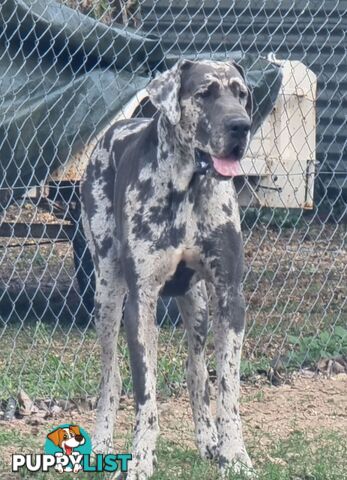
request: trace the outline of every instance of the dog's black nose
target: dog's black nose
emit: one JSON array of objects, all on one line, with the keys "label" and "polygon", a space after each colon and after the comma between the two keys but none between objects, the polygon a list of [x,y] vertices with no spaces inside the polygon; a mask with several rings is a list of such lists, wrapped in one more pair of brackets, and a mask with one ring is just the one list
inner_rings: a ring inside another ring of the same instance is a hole
[{"label": "dog's black nose", "polygon": [[226,117],[224,121],[225,127],[228,132],[230,132],[233,137],[238,138],[242,138],[246,136],[250,130],[251,126],[251,123],[249,119],[245,118]]},{"label": "dog's black nose", "polygon": [[81,442],[83,440],[83,436],[81,435],[77,435],[79,434],[75,435],[75,438],[77,442]]}]

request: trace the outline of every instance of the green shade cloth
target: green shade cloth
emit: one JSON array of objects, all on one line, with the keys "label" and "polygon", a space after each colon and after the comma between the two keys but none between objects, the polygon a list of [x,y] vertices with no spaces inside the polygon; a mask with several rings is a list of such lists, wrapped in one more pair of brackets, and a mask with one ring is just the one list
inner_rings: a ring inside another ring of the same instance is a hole
[{"label": "green shade cloth", "polygon": [[[179,57],[165,54],[161,49],[159,38],[149,35],[142,35],[128,28],[109,26],[51,0],[0,0],[0,188],[11,192],[13,198],[20,196],[30,187],[41,184],[48,174],[66,163],[71,155],[77,152],[107,124],[134,95],[139,89],[144,88],[153,75],[168,68],[177,61]],[[251,54],[242,55],[238,52],[230,52],[231,56],[245,68],[247,79],[253,91],[255,102],[254,131],[258,128],[264,118],[272,109],[281,84],[280,68],[264,59]],[[224,60],[226,56],[197,54],[191,53],[193,58],[205,57]]]}]

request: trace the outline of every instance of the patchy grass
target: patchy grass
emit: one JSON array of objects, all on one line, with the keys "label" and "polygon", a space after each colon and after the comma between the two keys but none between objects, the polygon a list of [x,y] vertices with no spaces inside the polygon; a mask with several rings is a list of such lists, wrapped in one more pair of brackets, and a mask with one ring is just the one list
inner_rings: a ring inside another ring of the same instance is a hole
[{"label": "patchy grass", "polygon": [[[321,377],[309,378],[302,376],[294,377],[290,385],[284,384],[276,388],[266,384],[256,386],[247,381],[241,385],[241,412],[245,441],[260,480],[346,480],[345,472],[347,447],[345,440],[347,431],[346,414],[346,375],[342,375],[329,379]],[[154,480],[176,479],[218,479],[218,471],[214,464],[200,460],[194,445],[194,427],[187,392],[177,396],[173,396],[165,400],[159,399],[158,404],[160,415],[161,433],[158,451],[158,466]],[[21,452],[30,454],[42,452],[44,441],[48,432],[62,423],[73,423],[81,426],[92,435],[95,423],[95,411],[73,409],[59,414],[53,418],[25,417],[8,422],[0,421],[0,473],[0,480],[11,480],[9,473],[12,453]],[[114,436],[115,452],[128,452],[135,422],[135,414],[133,400],[123,397],[118,414]],[[36,474],[32,476],[41,480],[70,479],[71,477],[58,476],[54,474]],[[215,388],[211,387],[211,406],[214,416],[216,407]],[[103,477],[79,474],[83,480]],[[230,480],[244,480],[239,476],[231,476]],[[33,478],[23,474],[22,478]]]},{"label": "patchy grass", "polygon": [[[94,328],[81,329],[58,325],[52,326],[39,322],[35,324],[23,325],[14,323],[4,331],[1,339],[2,345],[0,386],[1,400],[16,395],[21,388],[33,399],[41,398],[70,399],[98,395],[100,372],[99,346]],[[284,332],[276,331],[276,326],[272,323],[254,328],[246,339],[241,366],[241,377],[245,379],[251,377],[255,374],[268,372],[275,358],[280,358],[282,369],[293,370],[305,365],[313,366],[320,358],[331,358],[347,354],[347,331],[339,325],[328,330],[303,335],[303,331],[293,325],[286,332],[286,342],[283,347]],[[186,342],[182,328],[161,328],[159,338],[158,371],[158,391],[160,396],[167,397],[173,394],[178,394],[185,385]],[[132,391],[132,384],[128,351],[122,329],[119,342],[120,364],[123,382],[123,392],[126,394]],[[216,378],[213,340],[212,335],[208,338],[206,353],[211,381]],[[264,340],[259,347],[259,338]]]},{"label": "patchy grass", "polygon": [[[253,461],[258,480],[343,480],[347,478],[346,471],[347,446],[343,435],[333,432],[325,432],[310,438],[300,432],[293,432],[288,439],[277,441],[266,438],[266,448],[261,441],[261,434],[254,433],[253,444],[249,446],[249,451]],[[219,479],[217,466],[212,462],[201,460],[196,450],[165,440],[160,440],[158,447],[158,465],[152,480],[215,480]],[[3,474],[0,473],[0,479],[19,478],[23,479],[35,477],[40,480],[49,480],[53,479],[70,480],[72,475],[49,473],[22,474],[18,477],[12,477],[3,470]],[[28,451],[27,438],[14,435],[10,438],[0,433],[0,446],[8,441],[12,441],[19,451]],[[89,480],[93,478],[106,478],[101,474],[85,474],[79,473],[77,477],[81,480]],[[244,480],[248,477],[241,474],[236,475],[231,473],[227,479],[232,480]],[[36,452],[40,454],[40,446]]]},{"label": "patchy grass", "polygon": [[14,449],[18,447],[18,453],[27,448],[31,449],[35,447],[35,441],[31,438],[27,438],[28,436],[24,433],[19,430],[4,430],[0,429],[0,446],[6,446],[11,445]]},{"label": "patchy grass", "polygon": [[[54,327],[39,323],[35,325],[23,326],[14,324],[7,328],[2,336],[2,354],[0,360],[0,366],[2,373],[0,377],[0,392],[5,392],[5,397],[16,394],[21,387],[32,398],[73,398],[98,395],[100,375],[100,368],[99,347],[94,329],[90,328],[82,331],[77,328],[68,329],[58,325]],[[184,382],[185,376],[185,364],[186,352],[182,329],[160,329],[159,352],[158,387],[160,393],[166,396],[178,391]],[[120,364],[123,381],[123,392],[129,392],[132,388],[128,351],[122,331],[119,340]]]},{"label": "patchy grass", "polygon": [[[325,433],[309,440],[303,433],[293,433],[288,439],[272,443],[264,450],[259,448],[259,442],[255,442],[249,449],[259,480],[341,480],[346,478],[346,465],[347,447],[342,435],[334,433]],[[166,443],[159,449],[159,466],[152,480],[169,480],[173,479],[188,480],[209,480],[219,478],[216,466],[209,462],[205,462],[200,459],[195,451],[182,448]],[[243,480],[248,477],[242,475],[229,474],[229,480]]]}]

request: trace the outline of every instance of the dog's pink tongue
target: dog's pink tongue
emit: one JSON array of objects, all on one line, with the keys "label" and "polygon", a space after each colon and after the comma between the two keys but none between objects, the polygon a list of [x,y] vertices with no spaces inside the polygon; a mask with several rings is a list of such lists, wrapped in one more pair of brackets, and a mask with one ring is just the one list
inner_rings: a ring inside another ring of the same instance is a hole
[{"label": "dog's pink tongue", "polygon": [[212,155],[213,164],[216,171],[220,174],[224,176],[234,177],[239,175],[243,175],[243,173],[241,169],[240,161],[236,160],[232,158],[223,158],[213,157]]},{"label": "dog's pink tongue", "polygon": [[65,445],[65,450],[67,455],[71,455],[72,453],[72,447],[66,446]]}]

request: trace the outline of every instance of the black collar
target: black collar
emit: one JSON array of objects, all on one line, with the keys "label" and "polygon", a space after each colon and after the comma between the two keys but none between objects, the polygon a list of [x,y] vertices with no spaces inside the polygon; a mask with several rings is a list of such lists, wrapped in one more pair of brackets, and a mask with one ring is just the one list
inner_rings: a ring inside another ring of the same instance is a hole
[{"label": "black collar", "polygon": [[210,169],[211,171],[211,163],[210,156],[206,153],[198,149],[195,149],[195,166],[194,173],[205,175]]}]

